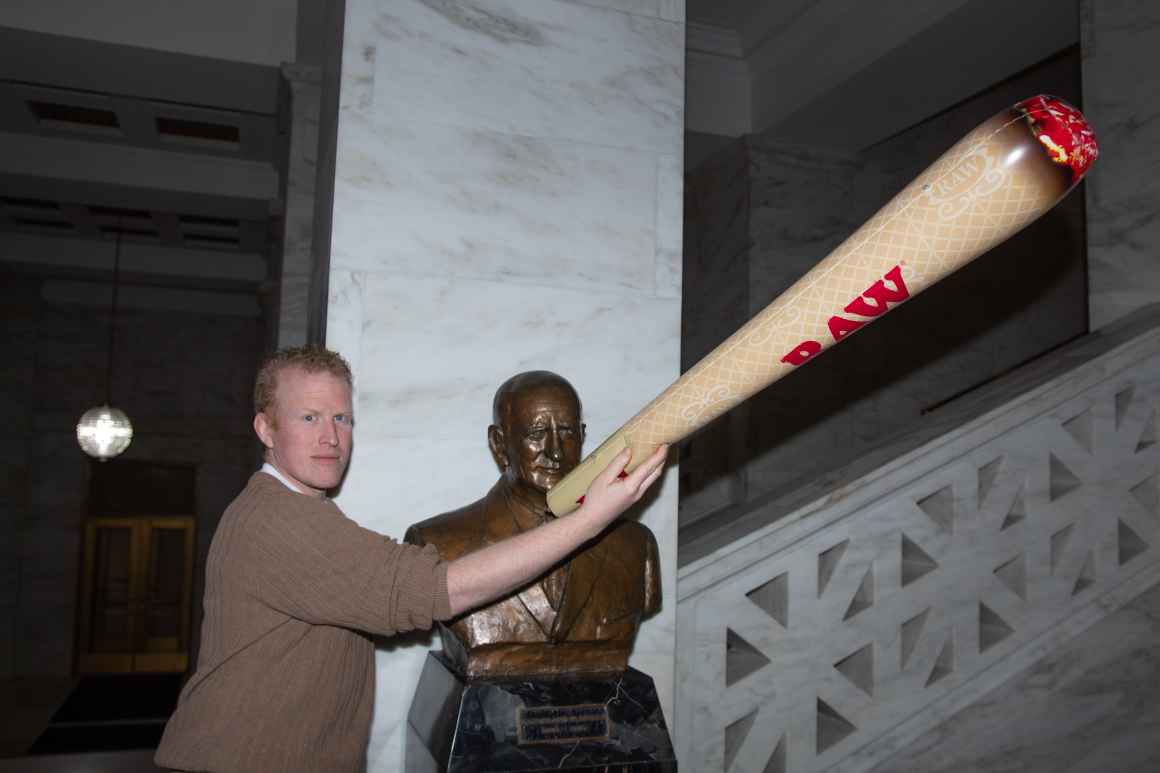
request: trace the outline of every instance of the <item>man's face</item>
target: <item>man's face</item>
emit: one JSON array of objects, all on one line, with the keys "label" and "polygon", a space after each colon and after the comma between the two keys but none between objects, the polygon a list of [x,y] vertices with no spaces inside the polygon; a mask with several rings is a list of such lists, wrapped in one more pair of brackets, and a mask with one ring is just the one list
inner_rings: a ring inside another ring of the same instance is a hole
[{"label": "man's face", "polygon": [[548,385],[526,389],[513,398],[510,412],[501,428],[503,433],[503,451],[506,458],[506,475],[510,481],[520,487],[545,494],[580,462],[583,436],[579,405],[570,390],[559,386]]},{"label": "man's face", "polygon": [[343,380],[327,372],[309,373],[297,367],[286,367],[278,373],[273,417],[264,412],[255,417],[254,428],[267,449],[267,459],[305,493],[320,496],[340,483],[350,458],[353,424],[351,390]]}]

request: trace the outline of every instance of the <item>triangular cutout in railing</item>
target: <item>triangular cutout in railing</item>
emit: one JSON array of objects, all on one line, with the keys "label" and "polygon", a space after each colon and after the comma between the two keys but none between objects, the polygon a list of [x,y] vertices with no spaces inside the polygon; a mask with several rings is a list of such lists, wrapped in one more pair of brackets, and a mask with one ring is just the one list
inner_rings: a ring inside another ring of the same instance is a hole
[{"label": "triangular cutout in railing", "polygon": [[1138,453],[1156,444],[1160,435],[1160,420],[1157,419],[1160,413],[1157,409],[1153,409],[1146,423],[1138,440],[1135,452]]},{"label": "triangular cutout in railing", "polygon": [[955,658],[954,637],[952,632],[943,646],[933,666],[925,686],[929,687],[954,672]]},{"label": "triangular cutout in railing", "polygon": [[783,627],[788,627],[788,573],[783,573],[745,594],[746,596],[763,611]]},{"label": "triangular cutout in railing", "polygon": [[757,709],[749,714],[725,727],[724,736],[724,745],[725,769],[727,770],[731,768],[735,759],[750,731],[755,721],[757,714]]},{"label": "triangular cutout in railing", "polygon": [[817,728],[816,739],[817,753],[820,754],[837,744],[857,730],[856,726],[844,717],[826,702],[817,698]]},{"label": "triangular cutout in railing", "polygon": [[986,604],[979,602],[979,651],[984,652],[1003,641],[1014,633],[1014,629]]},{"label": "triangular cutout in railing", "polygon": [[1000,531],[1005,530],[1017,524],[1025,519],[1026,515],[1026,510],[1024,488],[1021,486],[1014,498],[1006,516],[1000,527]]},{"label": "triangular cutout in railing", "polygon": [[763,769],[763,773],[786,773],[787,769],[786,740],[784,734],[780,739],[769,759]]},{"label": "triangular cutout in railing", "polygon": [[901,586],[906,587],[932,571],[938,569],[939,565],[933,558],[916,543],[904,533],[901,536]]},{"label": "triangular cutout in railing", "polygon": [[1079,478],[1054,454],[1049,454],[1049,466],[1050,480],[1049,499],[1054,501],[1079,488],[1082,484]]},{"label": "triangular cutout in railing", "polygon": [[954,498],[952,486],[947,485],[934,493],[916,501],[916,505],[945,532],[953,532],[954,514]]},{"label": "triangular cutout in railing", "polygon": [[1063,427],[1074,440],[1089,454],[1093,452],[1093,435],[1091,407],[1074,418],[1062,423]]},{"label": "triangular cutout in railing", "polygon": [[1026,601],[1027,584],[1026,579],[1026,562],[1023,553],[1003,564],[994,570],[994,574],[1004,586],[1010,590],[1022,600]]},{"label": "triangular cutout in railing", "polygon": [[726,647],[725,670],[726,687],[731,686],[738,681],[769,664],[771,660],[755,647],[731,629],[726,626]]},{"label": "triangular cutout in railing", "polygon": [[834,668],[859,689],[870,697],[874,695],[875,671],[874,644],[870,643],[848,656],[835,663]]},{"label": "triangular cutout in railing", "polygon": [[1053,534],[1050,539],[1050,564],[1052,573],[1054,574],[1067,550],[1074,528],[1074,524],[1069,524]]},{"label": "triangular cutout in railing", "polygon": [[875,593],[873,575],[873,567],[871,566],[866,572],[843,617],[843,620],[848,620],[859,613],[873,605],[875,600]]},{"label": "triangular cutout in railing", "polygon": [[1129,385],[1115,394],[1115,430],[1119,431],[1134,396],[1134,386]]},{"label": "triangular cutout in railing", "polygon": [[1121,519],[1118,526],[1118,562],[1121,566],[1148,550],[1151,546],[1144,540]]},{"label": "triangular cutout in railing", "polygon": [[986,500],[994,486],[995,481],[1002,466],[1005,457],[1001,456],[982,466],[978,470],[978,504],[980,508]]},{"label": "triangular cutout in railing", "polygon": [[1130,492],[1137,502],[1153,517],[1160,517],[1160,475],[1153,475],[1131,488]]},{"label": "triangular cutout in railing", "polygon": [[930,609],[926,609],[918,615],[907,620],[900,626],[900,670],[905,670],[916,646],[925,628]]},{"label": "triangular cutout in railing", "polygon": [[818,596],[821,597],[833,576],[846,551],[850,541],[847,539],[822,552],[818,556]]},{"label": "triangular cutout in railing", "polygon": [[1074,596],[1085,590],[1096,582],[1094,555],[1094,551],[1089,551],[1086,557],[1083,565],[1073,587],[1072,595]]}]

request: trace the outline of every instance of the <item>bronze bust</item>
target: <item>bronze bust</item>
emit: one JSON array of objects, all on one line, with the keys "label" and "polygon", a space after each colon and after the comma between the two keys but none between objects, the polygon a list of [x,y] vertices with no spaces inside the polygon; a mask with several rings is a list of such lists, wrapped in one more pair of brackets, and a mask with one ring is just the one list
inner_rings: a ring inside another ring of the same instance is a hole
[{"label": "bronze bust", "polygon": [[[641,617],[655,613],[661,605],[657,542],[648,528],[634,521],[621,520],[556,567],[510,597],[439,626],[444,652],[463,675],[470,678],[610,674],[624,671]],[[493,404],[493,423],[488,430],[488,445],[503,475],[485,497],[467,506],[417,523],[406,532],[406,542],[435,545],[444,559],[451,560],[554,518],[547,506],[545,493],[579,463],[584,436],[579,396],[566,379],[548,371],[531,371],[511,377],[497,391]]]}]

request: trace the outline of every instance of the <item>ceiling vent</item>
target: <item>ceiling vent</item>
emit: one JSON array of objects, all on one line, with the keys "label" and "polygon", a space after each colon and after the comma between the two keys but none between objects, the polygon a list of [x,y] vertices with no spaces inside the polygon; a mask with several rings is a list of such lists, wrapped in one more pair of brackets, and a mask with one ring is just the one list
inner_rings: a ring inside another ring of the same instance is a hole
[{"label": "ceiling vent", "polygon": [[18,226],[35,229],[46,229],[56,231],[71,231],[75,230],[74,225],[70,221],[30,217],[14,217],[13,220]]},{"label": "ceiling vent", "polygon": [[28,99],[28,105],[41,127],[104,134],[120,135],[121,131],[116,113],[111,110]]},{"label": "ceiling vent", "polygon": [[103,226],[99,229],[103,235],[115,235],[119,234],[123,236],[148,238],[151,239],[159,239],[159,234],[156,230],[141,228],[110,226]]},{"label": "ceiling vent", "polygon": [[184,225],[195,226],[205,226],[217,228],[232,229],[237,230],[240,224],[238,218],[219,217],[192,215],[179,215],[179,222]]},{"label": "ceiling vent", "polygon": [[207,147],[240,149],[240,129],[232,125],[159,116],[156,120],[157,131],[163,141]]},{"label": "ceiling vent", "polygon": [[88,208],[93,215],[105,218],[109,218],[129,220],[151,220],[151,215],[149,211],[144,210],[110,206],[97,205],[93,205]]},{"label": "ceiling vent", "polygon": [[2,196],[0,200],[7,208],[46,211],[58,211],[60,208],[58,203],[54,201],[30,198]]},{"label": "ceiling vent", "polygon": [[220,236],[216,236],[201,234],[186,234],[183,238],[184,243],[188,246],[194,247],[198,246],[240,248],[240,240],[238,237]]}]

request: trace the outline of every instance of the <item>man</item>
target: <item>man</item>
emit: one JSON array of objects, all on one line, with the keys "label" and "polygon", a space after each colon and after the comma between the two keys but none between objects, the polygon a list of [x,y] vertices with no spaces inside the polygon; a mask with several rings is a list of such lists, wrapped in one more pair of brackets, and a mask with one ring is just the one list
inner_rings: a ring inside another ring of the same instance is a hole
[{"label": "man", "polygon": [[[461,674],[470,678],[568,674],[572,676],[623,672],[641,618],[660,609],[660,591],[656,541],[651,532],[640,523],[620,521],[539,579],[505,599],[439,627],[444,651]],[[488,446],[503,475],[484,498],[463,508],[413,525],[404,540],[419,545],[432,545],[449,561],[555,520],[547,506],[546,493],[580,463],[584,433],[579,396],[569,382],[552,372],[534,371],[515,375],[497,390],[493,404],[493,423],[488,430]]]},{"label": "man", "polygon": [[160,765],[185,771],[363,771],[373,702],[374,672],[372,634],[386,635],[431,625],[499,597],[539,575],[584,541],[595,537],[656,480],[663,466],[663,448],[625,479],[616,478],[629,459],[621,456],[590,489],[584,506],[573,515],[445,564],[433,549],[398,544],[347,519],[325,493],[340,484],[350,458],[354,424],[349,366],[337,353],[306,346],[274,353],[263,365],[256,380],[254,429],[265,448],[265,464],[227,509],[214,536],[207,563],[202,642],[197,671],[184,688],[155,758]]}]

